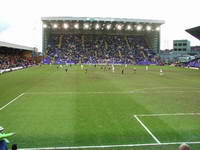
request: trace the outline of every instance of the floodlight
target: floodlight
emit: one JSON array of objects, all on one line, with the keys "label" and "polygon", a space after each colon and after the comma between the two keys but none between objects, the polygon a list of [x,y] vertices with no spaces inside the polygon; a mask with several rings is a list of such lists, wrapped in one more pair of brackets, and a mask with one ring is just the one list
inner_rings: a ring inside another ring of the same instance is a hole
[{"label": "floodlight", "polygon": [[156,27],[156,31],[160,31],[160,27]]},{"label": "floodlight", "polygon": [[147,25],[149,26],[146,26],[146,30],[149,31],[151,30],[151,26]]},{"label": "floodlight", "polygon": [[89,24],[87,23],[84,24],[84,29],[88,29],[89,28]]},{"label": "floodlight", "polygon": [[141,25],[137,25],[137,28],[136,26],[137,31],[138,31],[142,30],[142,26]]},{"label": "floodlight", "polygon": [[131,30],[132,28],[132,26],[131,25],[127,25],[127,30]]},{"label": "floodlight", "polygon": [[106,29],[109,30],[111,29],[111,24],[107,24]]},{"label": "floodlight", "polygon": [[97,23],[95,26],[95,29],[99,29],[100,27],[99,23],[98,25]]},{"label": "floodlight", "polygon": [[58,25],[57,24],[53,24],[53,28],[58,28]]},{"label": "floodlight", "polygon": [[79,24],[77,22],[75,25],[74,23],[74,28],[77,29],[79,29]]},{"label": "floodlight", "polygon": [[43,28],[47,28],[47,24],[43,24]]},{"label": "floodlight", "polygon": [[69,24],[65,23],[63,25],[64,29],[65,29],[69,28]]},{"label": "floodlight", "polygon": [[122,25],[118,24],[117,27],[118,30],[121,30],[122,29]]}]

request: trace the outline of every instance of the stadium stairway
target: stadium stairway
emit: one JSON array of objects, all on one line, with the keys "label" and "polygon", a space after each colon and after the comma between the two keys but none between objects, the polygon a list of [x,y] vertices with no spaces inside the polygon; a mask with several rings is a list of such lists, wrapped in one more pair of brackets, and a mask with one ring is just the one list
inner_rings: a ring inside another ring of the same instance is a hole
[{"label": "stadium stairway", "polygon": [[122,55],[120,50],[118,50],[119,57],[122,58]]},{"label": "stadium stairway", "polygon": [[81,39],[83,50],[85,48],[84,41],[84,35],[83,36],[82,34]]},{"label": "stadium stairway", "polygon": [[145,54],[143,50],[141,50],[141,52],[144,58],[148,58],[147,57]]},{"label": "stadium stairway", "polygon": [[131,48],[127,38],[127,36],[123,37],[125,38],[126,43],[129,50],[131,50]]},{"label": "stadium stairway", "polygon": [[105,48],[108,49],[108,44],[106,40],[105,41]]},{"label": "stadium stairway", "polygon": [[59,43],[58,47],[61,48],[62,46],[62,41],[63,35],[60,35],[59,39]]}]

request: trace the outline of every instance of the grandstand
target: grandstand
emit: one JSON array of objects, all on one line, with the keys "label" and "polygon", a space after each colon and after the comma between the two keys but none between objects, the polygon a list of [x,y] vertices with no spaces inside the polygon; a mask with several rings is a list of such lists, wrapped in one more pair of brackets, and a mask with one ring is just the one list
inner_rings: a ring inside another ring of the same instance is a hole
[{"label": "grandstand", "polygon": [[[198,26],[193,28],[187,29],[186,28],[186,32],[187,32],[196,38],[200,40],[200,26]],[[200,68],[200,59],[199,55],[196,59],[192,60],[186,64],[189,68],[190,67]],[[193,51],[193,52],[199,54],[197,52]]]},{"label": "grandstand", "polygon": [[35,62],[34,58],[33,57],[36,53],[36,48],[29,47],[15,44],[4,42],[0,41],[0,71],[1,73],[6,72],[13,70],[16,70],[33,65]]},{"label": "grandstand", "polygon": [[77,18],[73,17],[42,17],[43,27],[43,52],[46,56],[43,62],[47,64],[52,63],[60,64],[71,63],[100,63],[129,64],[154,64],[160,62],[156,60],[155,55],[159,51],[160,47],[160,26],[165,22],[160,20],[153,20],[131,19],[109,18],[93,18],[81,17]]}]

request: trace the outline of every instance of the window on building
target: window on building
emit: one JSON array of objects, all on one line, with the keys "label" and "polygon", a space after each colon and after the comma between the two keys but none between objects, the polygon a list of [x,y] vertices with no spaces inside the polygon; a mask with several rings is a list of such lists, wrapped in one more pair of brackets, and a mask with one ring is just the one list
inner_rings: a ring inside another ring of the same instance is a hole
[{"label": "window on building", "polygon": [[177,49],[180,51],[181,51],[181,48]]},{"label": "window on building", "polygon": [[187,43],[183,43],[183,46],[187,46]]},{"label": "window on building", "polygon": [[177,51],[177,48],[175,48],[174,51]]},{"label": "window on building", "polygon": [[183,51],[186,51],[186,48],[183,48]]},{"label": "window on building", "polygon": [[177,46],[177,43],[175,43],[174,46]]},{"label": "window on building", "polygon": [[178,43],[178,46],[182,46],[182,43]]}]

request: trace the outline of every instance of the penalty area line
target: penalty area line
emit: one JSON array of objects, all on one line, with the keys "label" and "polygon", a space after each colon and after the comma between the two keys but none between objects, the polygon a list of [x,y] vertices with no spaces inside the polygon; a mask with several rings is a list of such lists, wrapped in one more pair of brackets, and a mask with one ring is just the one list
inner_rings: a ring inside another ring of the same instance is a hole
[{"label": "penalty area line", "polygon": [[23,93],[19,95],[8,103],[0,108],[0,112],[2,110],[10,104],[12,103],[24,95],[26,93]]},{"label": "penalty area line", "polygon": [[102,148],[110,148],[125,147],[135,147],[150,146],[160,146],[173,145],[177,145],[185,143],[188,144],[200,144],[200,141],[196,141],[198,142],[178,142],[162,143],[156,143],[140,144],[133,144],[117,145],[107,145],[91,146],[79,146],[63,147],[54,147],[38,148],[24,148],[19,150],[58,150],[73,149],[87,149]]},{"label": "penalty area line", "polygon": [[170,114],[169,112],[169,114],[168,113],[164,114],[139,114],[135,116],[146,117],[153,117],[166,116],[181,116],[194,115],[200,115],[200,113],[174,113]]},{"label": "penalty area line", "polygon": [[154,135],[145,125],[137,116],[138,115],[134,115],[135,118],[142,126],[151,136],[158,144],[162,144],[161,143],[158,139],[158,137],[157,139]]}]

